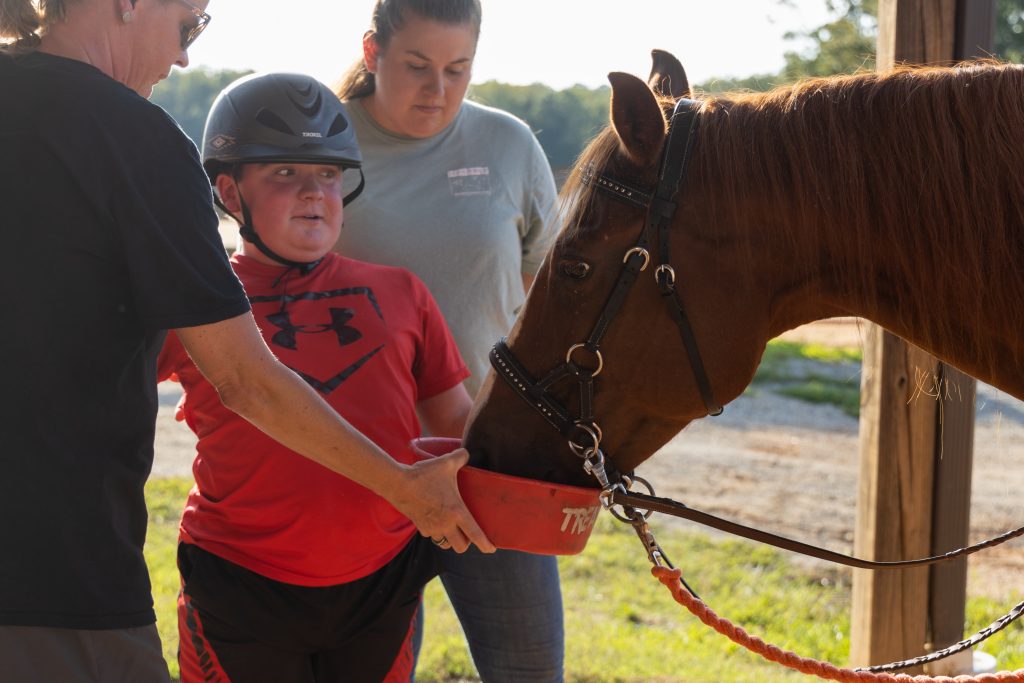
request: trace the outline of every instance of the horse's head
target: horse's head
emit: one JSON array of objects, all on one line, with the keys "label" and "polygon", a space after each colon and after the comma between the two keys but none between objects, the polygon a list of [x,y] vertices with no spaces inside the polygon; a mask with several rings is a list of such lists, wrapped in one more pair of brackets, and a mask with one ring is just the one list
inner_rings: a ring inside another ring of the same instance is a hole
[{"label": "horse's head", "polygon": [[[655,65],[648,83],[627,74],[612,73],[611,124],[588,147],[563,190],[563,229],[543,264],[507,342],[512,354],[527,375],[542,385],[552,368],[567,367],[569,373],[549,385],[549,395],[564,407],[571,421],[587,416],[586,390],[573,373],[594,374],[592,421],[600,427],[600,447],[622,472],[630,471],[691,421],[707,414],[710,406],[733,399],[749,382],[766,342],[768,323],[765,302],[758,301],[757,274],[720,247],[720,238],[729,239],[700,195],[708,179],[690,169],[674,198],[678,207],[671,216],[671,254],[662,254],[658,235],[645,235],[649,209],[630,188],[650,193],[657,187],[670,129],[669,119],[675,99],[690,94],[687,79],[679,62],[668,53],[654,51]],[[593,443],[591,431],[560,432],[544,414],[492,371],[486,379],[465,437],[475,463],[497,471],[559,482],[594,485],[567,444],[567,437],[584,448]],[[666,306],[664,286],[653,274],[660,263],[672,267],[679,300],[692,328],[697,353],[688,352],[680,330]],[[646,259],[634,249],[640,242],[651,260],[632,285],[621,285],[624,261],[637,271]],[[711,390],[701,393],[695,366],[703,366]],[[629,187],[617,192],[606,185],[619,182]],[[608,325],[595,346],[595,328],[603,328]],[[608,311],[620,304],[617,312],[606,322]],[[737,306],[737,296],[748,299]]]}]

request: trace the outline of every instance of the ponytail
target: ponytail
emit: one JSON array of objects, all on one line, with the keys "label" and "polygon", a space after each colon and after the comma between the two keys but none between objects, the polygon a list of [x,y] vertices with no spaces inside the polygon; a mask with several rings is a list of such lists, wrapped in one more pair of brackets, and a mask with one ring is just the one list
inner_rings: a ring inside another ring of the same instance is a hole
[{"label": "ponytail", "polygon": [[[407,11],[422,18],[446,24],[472,24],[478,37],[482,16],[480,0],[377,0],[373,12],[371,24],[372,39],[376,41],[380,51],[385,51],[394,33],[402,29]],[[368,70],[364,60],[359,58],[340,78],[335,90],[339,98],[344,101],[361,98],[372,94],[375,90],[375,77]]]},{"label": "ponytail", "polygon": [[17,0],[0,0],[0,48],[20,50],[25,49],[31,50],[38,46],[40,38],[47,25],[64,18],[66,0]]},{"label": "ponytail", "polygon": [[375,91],[375,78],[373,73],[369,72],[364,60],[361,58],[344,72],[335,88],[335,92],[342,101],[357,99],[370,95]]}]

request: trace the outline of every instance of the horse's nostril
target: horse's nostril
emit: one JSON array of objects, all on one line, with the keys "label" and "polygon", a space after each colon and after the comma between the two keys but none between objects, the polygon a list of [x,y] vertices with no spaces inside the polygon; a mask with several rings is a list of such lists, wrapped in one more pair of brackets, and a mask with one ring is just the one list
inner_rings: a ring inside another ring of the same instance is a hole
[{"label": "horse's nostril", "polygon": [[582,261],[562,261],[560,268],[562,273],[571,278],[579,280],[585,279],[589,274],[591,270],[591,266],[587,263]]}]

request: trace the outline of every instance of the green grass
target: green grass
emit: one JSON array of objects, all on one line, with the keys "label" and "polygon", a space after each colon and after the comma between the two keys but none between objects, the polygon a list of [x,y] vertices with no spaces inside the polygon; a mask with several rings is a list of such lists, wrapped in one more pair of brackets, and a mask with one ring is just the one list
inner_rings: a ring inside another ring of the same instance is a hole
[{"label": "green grass", "polygon": [[[858,367],[862,360],[861,349],[854,347],[836,347],[785,341],[776,339],[769,342],[752,384],[768,388],[777,393],[813,403],[823,403],[835,405],[852,417],[858,417],[860,404],[860,376]],[[849,372],[837,377],[814,369],[838,365],[849,368]]]},{"label": "green grass", "polygon": [[[566,680],[572,683],[699,682],[707,681],[766,682],[805,679],[753,656],[706,627],[673,601],[666,590],[650,576],[649,565],[637,540],[629,529],[603,513],[587,549],[579,556],[560,558],[566,629]],[[793,566],[786,554],[742,541],[712,540],[702,534],[654,527],[662,545],[713,610],[772,643],[805,655],[845,665],[849,647],[849,573],[843,569],[814,575]],[[853,417],[859,412],[859,376],[860,350],[774,340],[769,343],[753,383],[773,391],[811,402],[835,404]],[[191,480],[177,478],[151,480],[147,487],[150,523],[146,554],[151,573],[160,633],[172,675],[177,680],[177,636],[175,607],[179,581],[174,559],[178,520]],[[416,678],[423,683],[446,683],[477,680],[461,630],[438,580],[426,589],[426,633]],[[983,649],[998,654],[1000,669],[1024,668],[1024,634],[1017,624],[988,640]],[[966,633],[975,633],[1022,598],[1013,594],[999,603],[983,598],[968,599]],[[820,372],[823,365],[849,365],[848,380]]]},{"label": "green grass", "polygon": [[174,680],[178,680],[177,646],[178,642],[176,603],[180,582],[176,564],[176,551],[179,521],[187,494],[193,481],[185,478],[153,478],[146,483],[146,494],[149,518],[145,555],[151,578],[154,601],[157,615],[157,625],[164,650],[164,654]]},{"label": "green grass", "polygon": [[840,408],[843,412],[852,417],[859,417],[860,397],[859,384],[851,384],[847,382],[841,382],[828,378],[809,376],[798,382],[785,385],[777,389],[777,393],[812,403],[825,403],[834,405]]},{"label": "green grass", "polygon": [[[651,576],[644,552],[632,531],[604,514],[584,554],[560,560],[565,611],[567,680],[577,682],[678,681],[783,681],[793,677],[730,644],[672,601],[666,589]],[[790,567],[775,553],[736,542],[712,542],[698,534],[659,532],[658,537],[693,568],[687,580],[722,612],[743,618],[758,632],[767,633],[776,640],[797,645],[793,637],[799,635],[801,643],[814,642],[815,651],[844,659],[847,647],[842,638],[848,613],[848,587],[837,588],[831,579],[822,590],[819,577],[792,573]],[[424,682],[456,681],[473,673],[457,624],[440,589],[432,584],[428,590],[426,643],[417,679]],[[789,626],[792,617],[812,626],[813,632]],[[437,632],[442,634],[442,649],[434,650]]]},{"label": "green grass", "polygon": [[[766,663],[712,631],[678,605],[651,575],[641,546],[630,529],[602,513],[590,543],[582,555],[560,558],[567,635],[566,670],[570,683],[685,682],[764,682],[797,680],[796,675]],[[713,610],[781,647],[843,665],[849,649],[849,573],[844,570],[813,574],[795,567],[786,554],[742,541],[711,539],[705,535],[655,527],[660,543]],[[178,517],[191,482],[183,478],[151,480],[146,489],[151,518],[146,553],[153,582],[159,629],[172,674],[177,681],[175,602],[179,584],[174,557]],[[426,634],[417,677],[423,683],[475,680],[475,672],[457,622],[437,581],[426,589]],[[999,655],[1000,668],[1024,667],[1024,636],[1018,626],[1013,627],[993,638],[984,649]],[[971,632],[986,625],[1020,598],[1007,598],[1005,605],[978,598],[969,600],[968,621]]]}]

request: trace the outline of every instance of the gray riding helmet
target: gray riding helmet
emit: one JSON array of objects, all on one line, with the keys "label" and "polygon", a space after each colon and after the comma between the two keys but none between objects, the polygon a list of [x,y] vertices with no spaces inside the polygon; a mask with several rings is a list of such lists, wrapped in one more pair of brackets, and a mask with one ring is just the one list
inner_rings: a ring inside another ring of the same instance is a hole
[{"label": "gray riding helmet", "polygon": [[213,103],[205,125],[202,148],[202,162],[212,182],[225,168],[238,163],[317,163],[337,165],[343,168],[361,168],[362,160],[355,134],[344,106],[326,85],[309,76],[289,73],[251,74],[236,81],[223,90]]},{"label": "gray riding helmet", "polygon": [[[327,164],[359,169],[360,184],[342,200],[345,205],[355,199],[363,189],[365,181],[361,168],[362,161],[355,133],[343,104],[328,87],[310,76],[288,73],[251,74],[232,83],[217,96],[209,112],[204,131],[202,149],[203,166],[215,187],[217,175],[243,163],[278,163]],[[274,252],[259,236],[245,201],[241,199],[240,234],[274,261],[308,273],[322,260],[306,263],[291,261]],[[215,191],[214,200],[221,209],[230,214]]]}]

